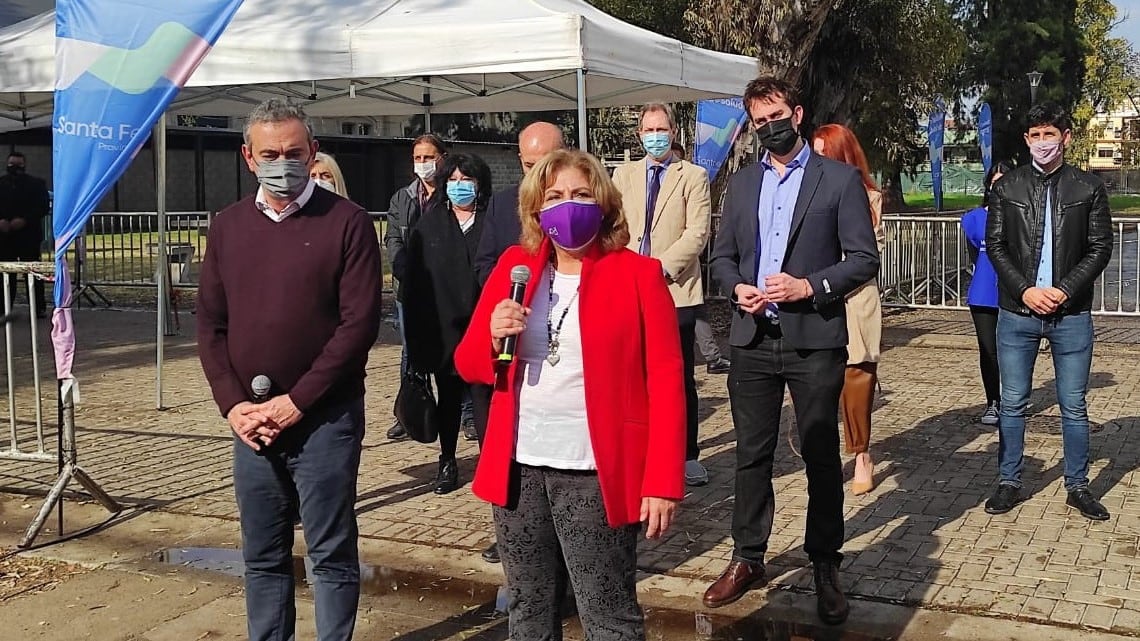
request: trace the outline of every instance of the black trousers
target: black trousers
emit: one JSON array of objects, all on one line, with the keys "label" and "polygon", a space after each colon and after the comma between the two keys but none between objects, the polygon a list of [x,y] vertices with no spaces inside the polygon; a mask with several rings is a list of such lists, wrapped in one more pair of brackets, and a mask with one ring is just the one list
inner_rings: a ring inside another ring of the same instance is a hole
[{"label": "black trousers", "polygon": [[684,372],[684,381],[686,400],[686,432],[687,436],[686,449],[686,460],[695,460],[699,457],[698,434],[698,397],[695,378],[695,356],[696,324],[699,306],[677,308]]},{"label": "black trousers", "polygon": [[812,561],[842,561],[840,550],[844,541],[843,502],[843,479],[839,448],[838,409],[845,371],[846,349],[814,350],[795,350],[780,336],[778,328],[770,328],[768,334],[754,346],[732,349],[728,388],[737,444],[736,449],[737,462],[733,519],[734,559],[763,563],[774,521],[775,499],[772,480],[774,457],[779,439],[780,419],[785,387],[790,391],[798,429],[799,445],[806,468],[809,494],[804,548]]},{"label": "black trousers", "polygon": [[493,386],[475,384],[470,386],[470,394],[472,401],[475,427],[479,445],[481,448],[486,433],[489,416],[491,398],[494,390]]},{"label": "black trousers", "polygon": [[997,330],[998,308],[971,305],[970,310],[976,333],[979,352],[979,360],[981,375],[986,396],[987,405],[1000,401],[1000,381],[997,351]]},{"label": "black trousers", "polygon": [[436,419],[441,452],[441,460],[451,459],[455,457],[460,429],[461,411],[464,393],[468,386],[457,374],[435,374],[437,405]]}]

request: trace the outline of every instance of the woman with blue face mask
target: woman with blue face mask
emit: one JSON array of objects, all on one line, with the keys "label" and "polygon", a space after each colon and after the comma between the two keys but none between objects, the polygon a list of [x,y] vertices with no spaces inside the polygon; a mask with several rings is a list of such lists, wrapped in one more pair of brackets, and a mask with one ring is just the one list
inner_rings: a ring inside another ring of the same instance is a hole
[{"label": "woman with blue face mask", "polygon": [[441,451],[434,492],[446,495],[459,487],[458,470],[455,457],[461,421],[461,409],[467,386],[456,373],[453,361],[454,352],[468,325],[480,292],[474,262],[483,229],[483,216],[493,191],[491,171],[479,156],[459,153],[446,156],[435,173],[433,195],[408,237],[406,276],[401,282],[399,295],[403,306],[409,368],[418,373],[434,375],[437,397],[436,419]]}]

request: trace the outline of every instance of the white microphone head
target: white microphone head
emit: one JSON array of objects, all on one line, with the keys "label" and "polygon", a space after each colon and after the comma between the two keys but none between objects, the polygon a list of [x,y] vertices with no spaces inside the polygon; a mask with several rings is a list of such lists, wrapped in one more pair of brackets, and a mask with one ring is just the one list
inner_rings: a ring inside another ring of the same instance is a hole
[{"label": "white microphone head", "polygon": [[257,375],[252,379],[251,386],[251,391],[258,397],[267,395],[270,391],[271,387],[271,381],[266,375]]},{"label": "white microphone head", "polygon": [[531,276],[531,270],[525,265],[517,265],[511,269],[510,276],[512,284],[518,284],[523,285],[527,284]]}]

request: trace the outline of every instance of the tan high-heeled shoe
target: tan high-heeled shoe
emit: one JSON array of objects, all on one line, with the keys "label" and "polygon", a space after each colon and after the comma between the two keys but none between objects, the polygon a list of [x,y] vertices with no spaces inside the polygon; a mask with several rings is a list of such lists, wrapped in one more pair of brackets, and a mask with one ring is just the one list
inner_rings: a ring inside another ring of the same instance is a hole
[{"label": "tan high-heeled shoe", "polygon": [[856,477],[858,477],[859,461],[859,456],[866,456],[869,468],[869,480],[863,481],[853,479],[851,486],[851,491],[854,496],[859,496],[871,492],[874,488],[874,463],[871,459],[869,453],[864,453],[856,456]]}]

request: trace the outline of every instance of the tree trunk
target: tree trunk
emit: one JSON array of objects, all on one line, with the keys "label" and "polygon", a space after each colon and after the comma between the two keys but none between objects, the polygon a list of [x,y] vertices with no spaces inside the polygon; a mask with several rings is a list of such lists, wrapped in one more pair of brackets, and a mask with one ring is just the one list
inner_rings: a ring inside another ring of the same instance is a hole
[{"label": "tree trunk", "polygon": [[910,210],[905,201],[902,186],[902,175],[901,168],[896,164],[883,173],[883,183],[881,187],[883,195],[883,213],[902,213]]}]

